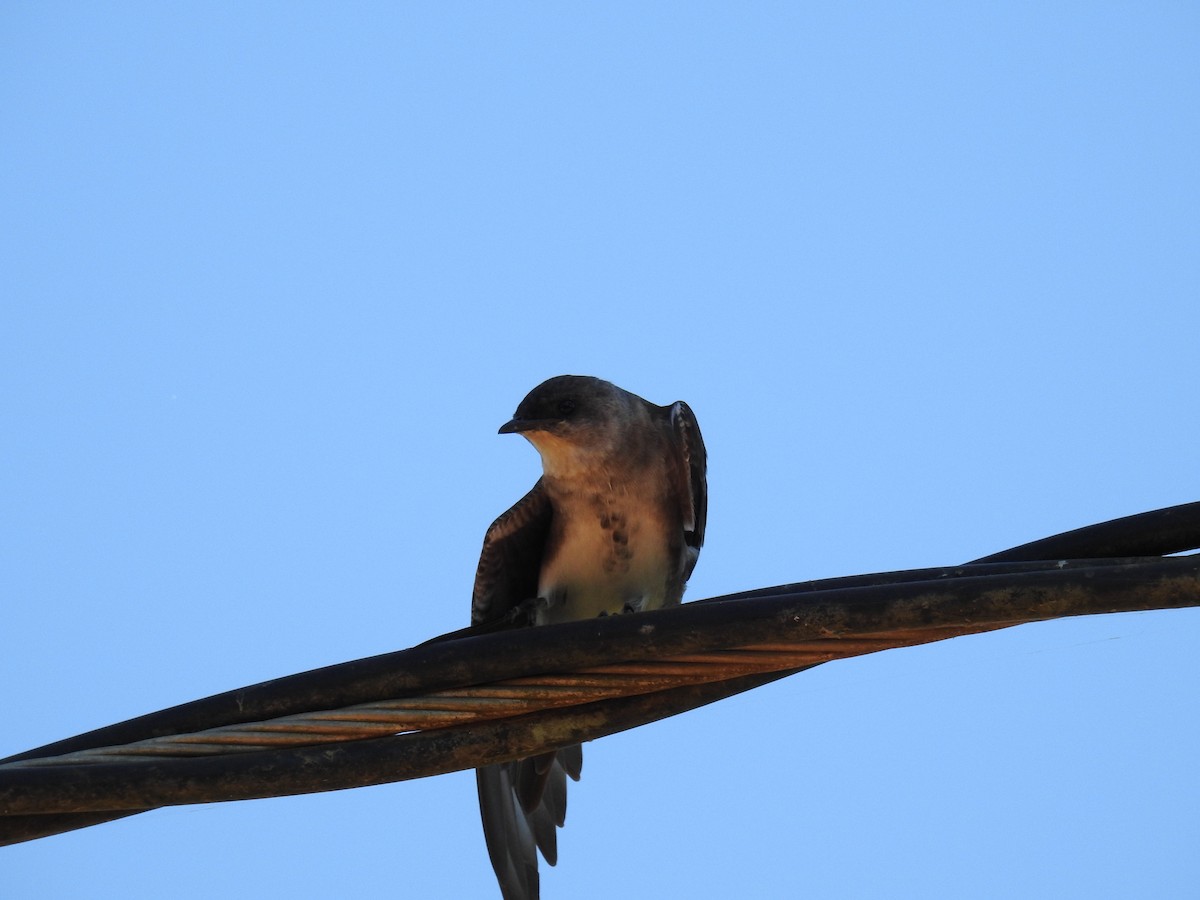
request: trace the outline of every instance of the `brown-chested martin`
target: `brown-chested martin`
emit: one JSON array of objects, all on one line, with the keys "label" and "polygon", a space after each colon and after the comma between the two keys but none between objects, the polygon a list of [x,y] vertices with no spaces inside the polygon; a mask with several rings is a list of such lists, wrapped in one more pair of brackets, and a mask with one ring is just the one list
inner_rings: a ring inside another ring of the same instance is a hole
[{"label": "brown-chested martin", "polygon": [[[682,400],[663,408],[595,377],[564,375],[549,379],[529,393],[499,433],[522,433],[541,454],[544,475],[518,503],[498,518],[486,533],[473,591],[472,625],[483,625],[506,621],[541,625],[679,604],[704,539],[707,498],[705,449],[695,416]],[[539,893],[537,849],[552,866],[557,860],[556,831],[566,819],[566,775],[578,780],[583,761],[579,745],[515,762],[477,769],[479,800],[487,848],[505,900],[537,900]]]}]

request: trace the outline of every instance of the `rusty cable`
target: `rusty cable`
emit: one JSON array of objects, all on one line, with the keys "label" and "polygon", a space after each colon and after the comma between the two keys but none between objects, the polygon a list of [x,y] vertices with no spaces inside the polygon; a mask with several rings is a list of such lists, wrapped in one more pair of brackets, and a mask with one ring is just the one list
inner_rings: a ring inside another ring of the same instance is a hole
[{"label": "rusty cable", "polygon": [[[1062,616],[1200,605],[1200,559],[1087,559],[1089,539],[1107,552],[1170,553],[1200,545],[1199,502],[1121,519],[1029,544],[967,566],[835,579],[751,591],[652,613],[486,635],[467,630],[408,650],[267,682],[135,719],[14,756],[0,764],[0,844],[95,824],[161,805],[271,796],[400,780],[496,762],[608,734],[684,711],[829,660]],[[1028,561],[1053,549],[1073,549],[1083,558],[1049,563]]]}]

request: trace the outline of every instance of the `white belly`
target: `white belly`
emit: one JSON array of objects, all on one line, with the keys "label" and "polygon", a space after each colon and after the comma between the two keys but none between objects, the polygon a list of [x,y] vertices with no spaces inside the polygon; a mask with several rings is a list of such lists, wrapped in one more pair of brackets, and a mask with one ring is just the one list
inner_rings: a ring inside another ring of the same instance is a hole
[{"label": "white belly", "polygon": [[644,513],[632,521],[618,516],[604,528],[596,517],[580,516],[575,527],[563,535],[557,552],[543,567],[539,580],[539,596],[544,602],[537,614],[537,624],[547,624],[636,610],[659,608],[670,600],[666,596],[670,565],[664,526],[656,519],[648,520]]}]

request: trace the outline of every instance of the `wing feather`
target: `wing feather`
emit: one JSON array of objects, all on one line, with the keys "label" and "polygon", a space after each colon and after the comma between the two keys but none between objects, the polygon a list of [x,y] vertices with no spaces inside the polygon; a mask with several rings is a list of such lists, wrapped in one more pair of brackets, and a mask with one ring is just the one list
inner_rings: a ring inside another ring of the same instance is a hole
[{"label": "wing feather", "polygon": [[696,417],[688,405],[682,401],[678,401],[669,408],[681,462],[676,471],[678,495],[691,505],[683,510],[685,541],[689,551],[689,557],[684,574],[684,580],[690,577],[704,540],[707,512],[706,450]]},{"label": "wing feather", "polygon": [[540,479],[532,489],[512,507],[495,520],[486,533],[474,583],[471,617],[473,625],[488,623],[501,617],[522,602],[536,597],[538,577],[552,517],[552,507]]},{"label": "wing feather", "polygon": [[[575,746],[529,759],[476,769],[482,824],[490,858],[505,900],[537,900],[539,895],[538,850],[551,866],[557,861],[556,828],[562,826],[566,813],[566,777],[578,780],[582,761],[581,747]],[[553,515],[552,506],[540,481],[519,501],[496,520],[486,532],[472,596],[472,625],[495,623],[520,604],[536,597],[542,559]]]}]

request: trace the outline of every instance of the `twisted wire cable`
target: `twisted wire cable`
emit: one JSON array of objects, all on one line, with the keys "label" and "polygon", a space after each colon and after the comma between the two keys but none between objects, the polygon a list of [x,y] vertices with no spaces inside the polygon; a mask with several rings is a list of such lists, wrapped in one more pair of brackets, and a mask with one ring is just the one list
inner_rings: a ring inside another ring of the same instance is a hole
[{"label": "twisted wire cable", "polygon": [[[1192,503],[1075,530],[957,567],[846,577],[750,591],[655,612],[486,634],[473,627],[403,651],[265,682],[89,732],[0,760],[0,845],[101,823],[158,806],[285,795],[404,780],[519,758],[624,730],[710,703],[827,661],[1063,616],[1200,606],[1200,556],[1161,558],[1200,545],[1200,503]],[[1055,558],[1054,551],[1070,551],[1076,559]],[[1095,559],[1095,547],[1113,557]]]},{"label": "twisted wire cable", "polygon": [[[895,634],[842,639],[755,645],[659,660],[598,666],[571,673],[519,678],[475,687],[438,691],[421,696],[359,704],[344,708],[292,715],[271,720],[217,727],[199,732],[151,738],[118,746],[89,749],[3,764],[11,768],[102,764],[152,758],[202,757],[226,753],[243,753],[380,737],[524,715],[530,713],[760,674],[806,668],[837,658],[845,658],[918,642]],[[929,629],[920,642],[942,639],[942,630]],[[963,633],[961,628],[952,628],[948,637]]]}]

